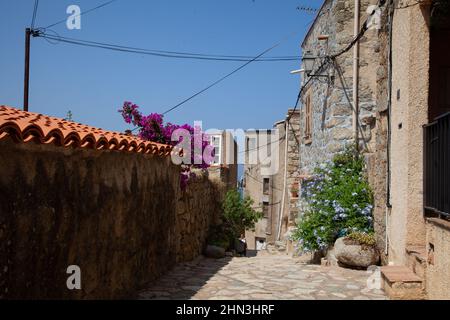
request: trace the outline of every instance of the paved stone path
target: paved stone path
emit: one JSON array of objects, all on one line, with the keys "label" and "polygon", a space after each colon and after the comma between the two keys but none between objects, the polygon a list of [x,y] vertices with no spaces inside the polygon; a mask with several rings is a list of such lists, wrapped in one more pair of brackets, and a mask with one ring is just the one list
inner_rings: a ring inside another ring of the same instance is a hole
[{"label": "paved stone path", "polygon": [[227,299],[235,300],[254,299],[293,299],[297,300],[310,299],[324,300],[329,299],[378,299],[386,299],[384,291],[376,289],[368,289],[367,280],[371,274],[365,271],[352,270],[336,267],[327,267],[304,264],[297,259],[284,255],[275,255],[264,254],[253,257],[243,257],[225,258],[217,260],[202,258],[190,263],[184,263],[177,266],[166,275],[159,279],[148,289],[139,294],[139,299],[212,299],[216,300]]}]

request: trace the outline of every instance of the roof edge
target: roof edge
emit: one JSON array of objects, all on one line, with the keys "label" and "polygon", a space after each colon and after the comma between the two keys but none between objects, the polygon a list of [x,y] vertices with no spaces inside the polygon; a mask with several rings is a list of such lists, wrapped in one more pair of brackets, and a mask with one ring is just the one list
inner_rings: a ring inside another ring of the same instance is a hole
[{"label": "roof edge", "polygon": [[170,145],[162,144],[141,139],[140,137],[127,135],[116,131],[108,131],[98,128],[67,120],[38,113],[23,111],[17,108],[4,105],[0,105],[0,140],[10,137],[17,143],[27,143],[33,141],[36,143],[45,145],[52,144],[63,147],[67,147],[98,150],[101,151],[106,150],[144,154],[151,154],[161,156],[168,156],[180,150]]},{"label": "roof edge", "polygon": [[309,36],[317,21],[320,16],[322,11],[325,6],[325,5],[329,0],[324,0],[320,8],[317,13],[315,18],[304,38],[301,45],[302,49],[304,45],[306,41],[306,40]]}]

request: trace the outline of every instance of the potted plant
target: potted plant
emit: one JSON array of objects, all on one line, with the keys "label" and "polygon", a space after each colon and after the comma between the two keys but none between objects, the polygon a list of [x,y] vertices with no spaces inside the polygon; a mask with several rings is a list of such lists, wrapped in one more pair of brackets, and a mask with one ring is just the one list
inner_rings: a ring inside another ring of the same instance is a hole
[{"label": "potted plant", "polygon": [[366,269],[369,266],[378,264],[380,259],[378,251],[376,248],[376,240],[373,233],[359,232],[353,232],[348,235],[337,239],[334,246],[334,253],[340,265],[346,267]]}]

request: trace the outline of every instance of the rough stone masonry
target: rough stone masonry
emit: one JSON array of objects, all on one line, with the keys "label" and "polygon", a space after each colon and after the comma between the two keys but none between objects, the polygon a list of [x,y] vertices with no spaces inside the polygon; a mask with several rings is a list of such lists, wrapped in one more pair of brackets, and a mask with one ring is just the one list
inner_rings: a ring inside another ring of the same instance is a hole
[{"label": "rough stone masonry", "polygon": [[[16,143],[9,139],[3,139],[0,143],[0,262],[0,298],[41,299],[109,299],[129,297],[181,261],[188,261],[199,255],[205,243],[209,227],[218,211],[215,185],[205,176],[200,176],[183,192],[179,187],[180,168],[172,164],[170,157],[158,157],[133,153],[68,148],[30,143]],[[69,290],[66,286],[68,265],[78,265],[81,270],[81,290]]]}]

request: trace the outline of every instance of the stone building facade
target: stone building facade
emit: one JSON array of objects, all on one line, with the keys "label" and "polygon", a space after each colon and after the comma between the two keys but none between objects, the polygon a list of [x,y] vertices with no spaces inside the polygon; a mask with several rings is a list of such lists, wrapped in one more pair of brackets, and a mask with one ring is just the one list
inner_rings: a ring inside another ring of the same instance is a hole
[{"label": "stone building facade", "polygon": [[[335,154],[344,150],[346,146],[354,144],[356,136],[359,148],[365,155],[370,184],[375,187],[376,181],[382,181],[378,187],[381,197],[375,197],[379,206],[375,209],[374,226],[378,233],[378,248],[384,253],[385,205],[382,189],[385,183],[383,166],[386,162],[385,154],[376,152],[384,137],[375,135],[384,123],[376,121],[380,114],[380,108],[386,108],[386,103],[379,101],[378,92],[382,86],[377,80],[380,76],[380,65],[383,58],[381,34],[383,30],[375,28],[367,30],[359,42],[358,67],[357,119],[355,122],[353,110],[355,106],[353,99],[353,65],[355,57],[352,49],[341,54],[333,61],[326,61],[324,57],[340,53],[354,39],[354,16],[355,4],[354,0],[325,0],[313,24],[307,34],[301,46],[303,53],[308,52],[317,58],[310,76],[305,73],[302,79],[301,101],[302,105],[301,124],[302,130],[300,172],[301,176],[307,179],[317,165],[332,159]],[[378,1],[364,0],[360,2],[360,20],[364,21],[367,9]],[[377,172],[383,176],[376,178]],[[379,167],[377,161],[383,161]]]},{"label": "stone building facade", "polygon": [[[244,171],[244,196],[248,196],[254,200],[254,208],[263,212],[263,218],[257,223],[254,231],[246,230],[246,239],[249,249],[259,250],[279,242],[284,249],[289,244],[288,237],[290,229],[294,227],[295,220],[298,215],[297,194],[295,190],[298,186],[298,180],[300,128],[299,124],[300,114],[298,110],[289,109],[285,119],[274,124],[273,129],[269,130],[246,131],[246,153]],[[278,163],[274,172],[267,172],[264,168],[269,160]],[[260,156],[255,151],[261,146],[267,145],[268,154]],[[276,140],[267,142],[266,135],[277,131]],[[257,157],[257,161],[252,161],[252,157]],[[265,138],[261,138],[263,132]]]},{"label": "stone building facade", "polygon": [[450,5],[448,1],[412,1],[394,1],[390,3],[392,25],[386,46],[392,52],[387,70],[390,75],[385,82],[390,98],[390,107],[387,113],[390,124],[388,138],[388,173],[387,180],[389,207],[386,214],[387,230],[387,249],[389,266],[383,267],[382,272],[385,289],[394,298],[417,298],[450,299],[450,260],[449,255],[450,233],[450,195],[446,186],[450,180],[450,162],[443,155],[448,154],[450,134],[448,127],[450,104],[449,86],[450,80],[450,64],[448,58],[450,47]]},{"label": "stone building facade", "polygon": [[237,188],[238,178],[237,179],[238,171],[238,146],[232,133],[225,130],[215,130],[208,133],[210,137],[210,143],[215,149],[215,157],[214,162],[208,169],[210,179],[215,181],[219,184],[222,184],[224,188],[228,190],[233,188]]},{"label": "stone building facade", "polygon": [[[326,63],[322,68],[318,69],[324,62],[323,57],[337,53],[348,45],[353,38],[353,22],[354,0],[342,0],[338,1],[326,0],[323,5],[301,46],[303,53],[309,52],[317,58],[312,72],[313,76],[304,75],[302,79],[302,89],[301,101],[303,106],[301,123],[303,129],[300,153],[302,154],[300,167],[302,175],[309,175],[318,163],[331,159],[333,155],[354,141],[354,134],[352,114],[353,54],[351,50],[336,58],[336,64]],[[379,43],[377,30],[368,30],[360,41],[359,68],[359,112],[358,131],[361,148],[367,153],[373,153],[375,148],[375,141],[373,137],[375,128],[376,106],[376,78],[378,62]],[[366,15],[365,11],[370,4],[376,1],[361,1],[361,20]],[[311,112],[307,115],[306,105],[310,105]]]},{"label": "stone building facade", "polygon": [[[450,139],[446,124],[449,120],[450,98],[448,84],[450,80],[450,67],[447,56],[450,49],[450,6],[448,1],[432,0],[418,1],[414,0],[398,1],[381,1],[379,29],[368,29],[359,42],[358,74],[359,126],[359,147],[365,154],[369,181],[374,193],[374,225],[378,246],[382,259],[382,276],[385,290],[393,298],[420,298],[446,299],[450,298],[449,281],[450,261],[448,253],[450,240],[450,196],[444,187],[450,180],[448,159],[441,156],[449,152],[445,139]],[[326,64],[320,69],[322,56],[336,53],[353,39],[354,1],[325,1],[302,45],[303,52],[308,50],[318,57],[312,74],[322,76],[303,79],[301,128],[311,130],[303,134],[300,152],[301,156],[300,173],[308,177],[314,166],[330,158],[346,144],[354,141],[352,114],[353,50],[348,50],[336,59],[337,67]],[[364,11],[373,1],[360,1],[362,22],[368,14]]]}]

